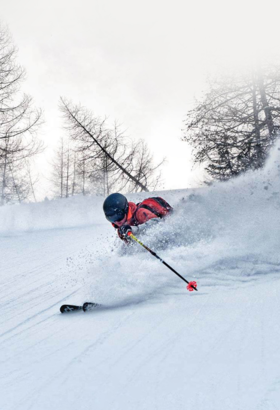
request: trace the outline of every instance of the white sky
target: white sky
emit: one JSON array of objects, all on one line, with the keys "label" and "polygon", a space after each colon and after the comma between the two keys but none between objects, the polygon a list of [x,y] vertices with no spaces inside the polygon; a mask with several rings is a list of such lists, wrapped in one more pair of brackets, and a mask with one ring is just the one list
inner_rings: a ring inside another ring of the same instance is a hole
[{"label": "white sky", "polygon": [[[198,95],[205,86],[205,78],[210,73],[226,70],[233,65],[243,65],[257,59],[264,59],[279,47],[279,6],[277,1],[206,1],[185,1],[143,0],[138,2],[131,0],[83,0],[77,1],[55,0],[0,0],[1,22],[7,25],[19,50],[18,61],[27,70],[27,77],[23,89],[34,97],[35,103],[45,111],[45,123],[41,132],[47,146],[54,146],[62,132],[58,103],[60,95],[69,98],[75,103],[81,103],[100,116],[108,116],[112,121],[117,120],[127,130],[127,134],[134,138],[144,138],[157,159],[167,157],[168,161],[163,172],[166,189],[196,186],[200,179],[200,170],[192,171],[191,149],[180,140],[184,116],[192,106],[194,95]],[[41,168],[45,171],[46,166],[43,159]]]}]

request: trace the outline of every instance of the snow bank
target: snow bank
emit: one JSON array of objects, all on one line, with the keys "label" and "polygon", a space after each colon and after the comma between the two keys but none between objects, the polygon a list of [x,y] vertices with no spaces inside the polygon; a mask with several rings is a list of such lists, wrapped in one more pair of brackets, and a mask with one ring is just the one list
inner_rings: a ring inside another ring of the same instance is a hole
[{"label": "snow bank", "polygon": [[[105,198],[101,196],[76,196],[65,199],[47,200],[37,203],[25,203],[0,207],[0,234],[12,234],[18,232],[35,231],[42,230],[80,227],[94,225],[102,223],[108,224],[104,216],[102,206]],[[139,202],[152,193],[144,194],[134,194],[128,195],[128,200]],[[160,194],[166,197],[166,193],[153,193],[153,195]],[[179,193],[185,191],[173,191],[181,197]],[[167,196],[173,198],[169,192]]]},{"label": "snow bank", "polygon": [[87,226],[104,222],[104,217],[102,209],[103,198],[94,196],[88,197],[78,196],[66,199],[46,200],[44,202],[36,203],[9,205],[0,208],[0,234],[11,234],[16,232],[63,228],[71,228],[81,226]]}]

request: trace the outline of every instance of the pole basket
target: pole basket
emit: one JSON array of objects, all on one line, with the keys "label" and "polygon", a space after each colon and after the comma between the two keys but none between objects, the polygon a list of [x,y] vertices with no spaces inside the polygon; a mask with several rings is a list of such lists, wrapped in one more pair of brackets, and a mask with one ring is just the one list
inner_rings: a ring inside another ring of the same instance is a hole
[{"label": "pole basket", "polygon": [[186,288],[190,291],[197,290],[197,283],[196,281],[192,281],[190,282],[189,282]]}]

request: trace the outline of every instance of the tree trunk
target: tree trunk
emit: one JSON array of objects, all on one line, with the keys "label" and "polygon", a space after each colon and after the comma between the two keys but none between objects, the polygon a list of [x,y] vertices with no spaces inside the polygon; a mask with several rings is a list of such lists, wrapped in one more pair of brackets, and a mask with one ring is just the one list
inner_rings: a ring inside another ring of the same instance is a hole
[{"label": "tree trunk", "polygon": [[60,197],[63,198],[63,191],[64,175],[64,148],[63,139],[62,141],[61,152],[61,156],[60,173]]},{"label": "tree trunk", "polygon": [[7,171],[8,159],[8,151],[9,139],[5,140],[5,151],[3,169],[2,183],[1,192],[1,204],[3,207],[5,200],[5,189],[7,185],[6,180]]},{"label": "tree trunk", "polygon": [[254,118],[255,128],[256,142],[256,146],[258,162],[257,166],[259,167],[262,165],[261,150],[261,141],[260,128],[258,112],[257,105],[257,95],[256,84],[254,80],[253,81],[253,108]]},{"label": "tree trunk", "polygon": [[73,165],[73,174],[72,191],[72,195],[73,197],[75,193],[76,181],[76,170],[77,162],[76,153],[74,154]]},{"label": "tree trunk", "polygon": [[21,199],[19,189],[17,184],[16,183],[14,176],[13,170],[11,165],[9,166],[13,182],[13,185],[16,192],[18,198],[18,202],[21,203]]},{"label": "tree trunk", "polygon": [[65,195],[67,199],[69,196],[69,182],[70,166],[70,159],[69,146],[67,152],[67,157],[66,174],[66,195]]},{"label": "tree trunk", "polygon": [[261,99],[263,109],[265,113],[266,122],[269,133],[270,138],[272,139],[274,134],[274,128],[273,119],[271,114],[271,110],[268,104],[265,87],[264,82],[262,75],[259,74],[258,79],[259,88]]},{"label": "tree trunk", "polygon": [[3,175],[2,180],[1,198],[1,205],[4,205],[5,200],[5,196],[6,180],[7,162],[7,150],[4,157]]}]

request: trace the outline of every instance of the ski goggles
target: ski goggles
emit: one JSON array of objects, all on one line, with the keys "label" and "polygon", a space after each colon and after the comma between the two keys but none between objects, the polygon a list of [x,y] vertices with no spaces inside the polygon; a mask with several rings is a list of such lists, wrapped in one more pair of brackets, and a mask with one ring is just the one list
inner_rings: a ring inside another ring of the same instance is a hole
[{"label": "ski goggles", "polygon": [[118,211],[111,214],[110,213],[105,215],[107,220],[112,223],[121,222],[126,216],[125,212],[123,211],[119,211],[118,209]]}]

